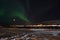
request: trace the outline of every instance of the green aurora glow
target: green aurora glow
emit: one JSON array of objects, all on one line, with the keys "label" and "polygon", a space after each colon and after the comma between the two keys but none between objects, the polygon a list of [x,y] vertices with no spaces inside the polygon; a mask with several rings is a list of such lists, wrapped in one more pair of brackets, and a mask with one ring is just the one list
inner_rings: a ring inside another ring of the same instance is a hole
[{"label": "green aurora glow", "polygon": [[13,12],[14,13],[10,16],[15,17],[16,17],[26,22],[30,22],[29,21],[26,16],[23,12],[15,12],[17,11]]},{"label": "green aurora glow", "polygon": [[[4,20],[5,18],[4,19],[5,16],[10,18],[11,17],[16,17],[26,22],[30,22],[29,21],[27,18],[25,12],[26,14],[23,4],[19,4],[17,1],[15,6],[15,4],[12,4],[13,2],[11,4],[11,5],[6,6],[6,4],[8,4],[8,2],[4,4],[3,2],[4,5],[3,6],[0,10],[0,19],[2,16]],[[9,6],[9,7],[8,8],[8,6]],[[11,7],[10,8],[10,6],[11,6]],[[9,4],[10,4],[10,3],[9,3]]]}]

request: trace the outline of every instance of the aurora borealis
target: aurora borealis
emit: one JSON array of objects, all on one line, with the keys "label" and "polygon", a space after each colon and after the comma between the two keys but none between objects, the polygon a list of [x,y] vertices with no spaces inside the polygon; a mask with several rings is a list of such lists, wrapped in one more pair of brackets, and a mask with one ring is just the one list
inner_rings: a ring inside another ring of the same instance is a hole
[{"label": "aurora borealis", "polygon": [[[1,22],[0,23],[3,23],[4,24],[4,23],[7,23],[7,24],[10,23],[11,20],[14,21],[12,20],[13,18],[18,18],[19,20],[21,20],[27,23],[30,21],[28,19],[26,15],[26,9],[25,6],[26,4],[25,5],[23,4],[22,0],[2,0],[0,1],[0,20]],[[12,19],[11,19],[12,18]]]},{"label": "aurora borealis", "polygon": [[[10,25],[11,21],[13,25],[13,19],[16,19],[15,22],[16,23],[19,23],[17,24],[22,23],[20,24],[24,23],[28,24],[29,23],[33,23],[31,24],[35,23],[39,23],[44,21],[53,20],[60,20],[60,10],[59,12],[60,8],[60,1],[58,0],[52,1],[54,0],[0,0],[0,24],[6,24],[7,23],[8,24],[9,23]],[[17,21],[18,21],[19,22],[17,22]]]}]

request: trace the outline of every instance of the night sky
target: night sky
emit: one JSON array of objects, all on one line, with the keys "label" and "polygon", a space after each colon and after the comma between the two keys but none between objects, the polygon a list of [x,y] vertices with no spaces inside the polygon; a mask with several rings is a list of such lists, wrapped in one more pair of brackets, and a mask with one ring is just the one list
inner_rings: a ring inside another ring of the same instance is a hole
[{"label": "night sky", "polygon": [[[25,23],[23,24],[28,23],[39,23],[44,21],[53,20],[60,20],[60,1],[58,0],[0,0],[0,25],[4,24],[2,25],[13,24],[22,24]],[[15,19],[15,22],[12,20]]]},{"label": "night sky", "polygon": [[31,17],[31,19],[33,19],[35,23],[38,23],[43,21],[54,20],[60,20],[60,1],[58,0],[31,0],[31,3],[30,4],[32,13],[28,15],[33,15],[29,17]]},{"label": "night sky", "polygon": [[[0,24],[6,25],[11,24],[21,24],[26,22],[27,24],[29,21],[26,15],[27,11],[27,6],[26,8],[27,4],[26,2],[28,1],[24,0],[0,0]],[[15,21],[14,22],[14,20],[15,20]]]}]

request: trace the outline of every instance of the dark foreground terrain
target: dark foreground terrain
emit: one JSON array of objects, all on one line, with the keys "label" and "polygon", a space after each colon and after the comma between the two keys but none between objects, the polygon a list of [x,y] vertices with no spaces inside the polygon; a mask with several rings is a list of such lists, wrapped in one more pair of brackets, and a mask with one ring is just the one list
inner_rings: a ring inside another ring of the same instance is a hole
[{"label": "dark foreground terrain", "polygon": [[0,28],[0,40],[60,40],[60,30],[56,29],[29,29],[21,28],[23,29],[17,28]]}]

